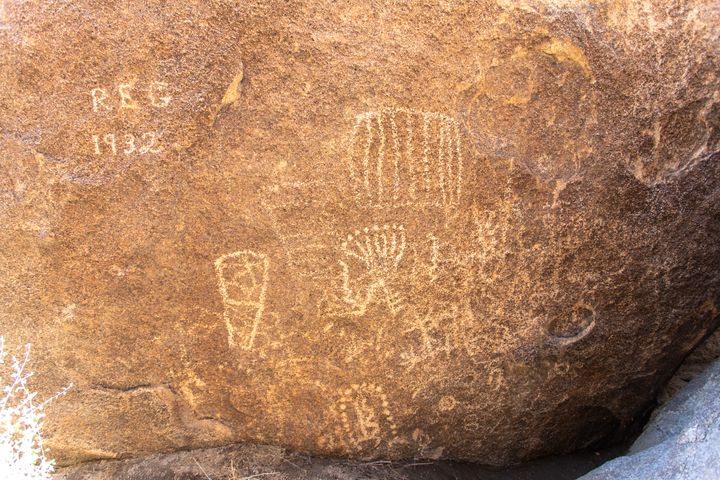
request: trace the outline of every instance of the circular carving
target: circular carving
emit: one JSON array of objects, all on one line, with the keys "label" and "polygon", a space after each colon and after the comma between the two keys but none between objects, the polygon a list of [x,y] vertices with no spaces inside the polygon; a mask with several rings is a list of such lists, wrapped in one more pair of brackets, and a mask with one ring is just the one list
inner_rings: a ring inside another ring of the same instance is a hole
[{"label": "circular carving", "polygon": [[500,59],[494,59],[460,95],[460,118],[477,151],[482,154],[517,159],[537,176],[550,180],[570,178],[592,151],[591,127],[595,122],[595,99],[592,76],[583,53],[579,48],[569,43],[554,39],[530,48],[517,47],[512,54]]},{"label": "circular carving", "polygon": [[564,316],[553,319],[548,325],[547,329],[548,333],[557,343],[564,344],[569,344],[577,342],[589,334],[595,328],[595,313],[591,308],[585,305],[576,305],[573,310],[570,316]]}]

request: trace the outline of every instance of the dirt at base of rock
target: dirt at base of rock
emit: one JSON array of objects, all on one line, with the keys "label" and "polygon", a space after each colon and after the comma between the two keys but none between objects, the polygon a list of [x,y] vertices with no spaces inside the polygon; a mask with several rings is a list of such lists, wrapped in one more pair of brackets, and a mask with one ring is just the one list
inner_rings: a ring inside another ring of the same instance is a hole
[{"label": "dirt at base of rock", "polygon": [[487,480],[573,480],[620,454],[622,446],[598,452],[588,452],[562,456],[549,457],[506,469],[497,469],[465,463],[419,461],[400,463],[382,461],[366,462],[311,457],[286,451],[278,447],[254,445],[233,445],[231,446],[154,455],[146,457],[115,461],[92,462],[60,470],[55,476],[55,480],[246,480],[254,479],[277,480],[468,480],[480,478]]}]

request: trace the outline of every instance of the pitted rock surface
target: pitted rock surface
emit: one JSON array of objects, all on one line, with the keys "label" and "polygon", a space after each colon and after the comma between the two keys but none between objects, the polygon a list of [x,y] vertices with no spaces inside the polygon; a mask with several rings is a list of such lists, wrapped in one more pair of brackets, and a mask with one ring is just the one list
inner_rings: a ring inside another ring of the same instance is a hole
[{"label": "pitted rock surface", "polygon": [[239,442],[260,442],[316,454],[368,458],[449,458],[500,465],[581,448],[616,436],[646,408],[688,352],[717,326],[720,297],[720,10],[717,1],[580,1],[560,0],[411,2],[60,1],[28,2],[5,0],[0,5],[0,321],[7,341],[33,343],[35,386],[46,397],[72,382],[74,389],[49,407],[46,432],[49,449],[61,464]]}]

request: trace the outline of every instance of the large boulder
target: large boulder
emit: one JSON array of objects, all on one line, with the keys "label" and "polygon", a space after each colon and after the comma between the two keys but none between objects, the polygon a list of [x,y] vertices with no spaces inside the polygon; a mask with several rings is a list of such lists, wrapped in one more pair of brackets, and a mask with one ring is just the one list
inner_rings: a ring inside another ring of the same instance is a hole
[{"label": "large boulder", "polygon": [[317,454],[367,458],[452,457],[499,465],[583,447],[616,436],[644,410],[687,353],[717,326],[720,295],[720,10],[716,1],[590,1],[548,0],[448,2],[269,2],[127,0],[121,2],[4,0],[0,10],[0,323],[8,342],[32,342],[36,387],[44,398],[72,382],[72,390],[49,407],[45,442],[61,463],[240,442],[270,443]]},{"label": "large boulder", "polygon": [[581,478],[581,480],[613,480],[617,479],[638,480],[652,479],[657,480],[714,480],[720,477],[720,361],[715,361],[705,372],[690,383],[667,403],[657,410],[641,435],[634,443],[627,454],[609,462]]}]

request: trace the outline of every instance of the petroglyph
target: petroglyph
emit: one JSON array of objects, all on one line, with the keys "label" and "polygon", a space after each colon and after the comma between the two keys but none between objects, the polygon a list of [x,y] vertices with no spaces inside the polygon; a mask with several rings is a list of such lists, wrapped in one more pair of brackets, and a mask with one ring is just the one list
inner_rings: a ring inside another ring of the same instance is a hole
[{"label": "petroglyph", "polygon": [[416,454],[418,458],[429,459],[439,459],[442,455],[444,450],[444,446],[432,447],[433,440],[432,437],[421,429],[415,429],[412,434],[412,439],[417,447],[417,452]]},{"label": "petroglyph", "polygon": [[417,312],[406,330],[402,332],[405,338],[414,339],[414,345],[400,354],[400,363],[405,366],[407,371],[440,355],[447,357],[456,347],[453,324],[457,320],[456,307],[450,306],[447,310],[443,309],[436,311],[432,308]]},{"label": "petroglyph", "polygon": [[567,318],[561,318],[551,321],[548,325],[547,330],[551,340],[551,343],[562,346],[570,345],[579,341],[588,336],[594,329],[596,325],[595,312],[591,307],[583,304],[579,304],[574,307],[571,315]]},{"label": "petroglyph", "polygon": [[479,431],[481,427],[480,426],[480,422],[477,414],[472,414],[472,413],[465,416],[463,423],[463,428],[466,432],[475,433]]},{"label": "petroglyph", "polygon": [[453,410],[456,406],[458,402],[454,397],[450,395],[446,395],[441,398],[438,404],[438,409],[441,411],[449,411]]},{"label": "petroglyph", "polygon": [[357,204],[361,206],[383,207],[412,206],[420,207],[429,206],[457,208],[462,192],[463,166],[461,139],[459,125],[454,118],[436,112],[420,112],[402,108],[385,107],[375,112],[366,112],[357,116],[352,131],[348,155],[351,180],[353,184]]},{"label": "petroglyph", "polygon": [[440,260],[440,243],[437,237],[433,234],[428,234],[427,237],[431,244],[431,251],[430,260],[431,262],[428,271],[430,275],[431,281],[437,280],[439,260]]},{"label": "petroglyph", "polygon": [[480,65],[473,79],[459,87],[458,118],[465,129],[469,146],[479,154],[513,159],[535,175],[548,181],[560,180],[569,181],[592,156],[595,141],[590,133],[597,123],[596,93],[591,67],[583,50],[578,46],[558,37],[540,41],[533,49],[518,44],[509,55],[488,59],[486,64]]},{"label": "petroglyph", "polygon": [[497,391],[507,388],[508,384],[507,379],[502,368],[498,366],[492,366],[489,370],[486,381],[486,385],[490,390]]},{"label": "petroglyph", "polygon": [[[447,294],[456,294],[456,298],[450,299],[425,298],[421,295],[416,295],[417,303],[408,307],[404,313],[405,328],[399,331],[404,347],[398,356],[398,363],[404,367],[406,373],[424,371],[423,375],[434,376],[433,365],[442,364],[458,356],[464,356],[470,359],[480,358],[488,344],[487,333],[473,315],[469,303],[469,290],[462,288]],[[438,290],[433,285],[432,290]]]},{"label": "petroglyph", "polygon": [[713,120],[720,115],[720,92],[716,92],[713,96],[690,101],[674,110],[647,121],[647,128],[642,132],[645,148],[634,158],[627,160],[627,169],[640,181],[647,185],[655,185],[664,183],[684,174],[698,164],[708,159],[717,152],[719,145]]},{"label": "petroglyph", "polygon": [[352,307],[355,314],[363,314],[371,303],[385,303],[390,309],[392,313],[396,313],[401,307],[401,300],[399,294],[392,286],[392,280],[396,275],[398,267],[404,256],[406,245],[405,233],[403,225],[385,225],[381,227],[376,225],[348,235],[341,245],[341,251],[345,258],[339,261],[342,269],[342,281],[343,300]]},{"label": "petroglyph", "polygon": [[339,398],[336,407],[339,416],[342,432],[338,432],[343,443],[351,450],[367,450],[375,448],[385,439],[390,438],[390,442],[398,438],[398,429],[391,413],[391,408],[387,397],[380,386],[372,384],[365,383],[352,385],[339,391]]},{"label": "petroglyph", "polygon": [[265,306],[265,299],[269,277],[269,260],[266,255],[247,250],[224,255],[215,260],[215,267],[218,277],[218,286],[225,308],[223,314],[228,333],[228,341],[230,346],[237,346],[248,350],[252,349],[258,328],[262,320]]}]

